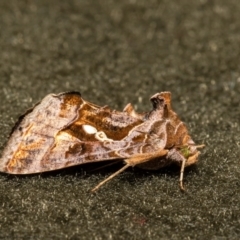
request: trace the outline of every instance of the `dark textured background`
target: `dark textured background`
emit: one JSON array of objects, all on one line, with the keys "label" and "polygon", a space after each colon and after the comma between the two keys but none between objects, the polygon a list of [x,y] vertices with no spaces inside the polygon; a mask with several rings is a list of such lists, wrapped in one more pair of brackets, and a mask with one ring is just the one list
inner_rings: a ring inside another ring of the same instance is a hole
[{"label": "dark textured background", "polygon": [[8,135],[18,116],[48,93],[72,90],[79,90],[84,98],[99,105],[107,105],[120,111],[129,101],[140,111],[147,111],[151,109],[149,97],[157,92],[168,90],[172,92],[174,109],[187,124],[194,140],[198,143],[205,143],[206,147],[202,152],[198,166],[188,170],[185,176],[186,194],[180,193],[178,186],[178,169],[166,169],[155,173],[140,171],[136,169],[127,171],[107,184],[93,196],[87,191],[115,170],[111,169],[95,173],[86,173],[84,167],[45,175],[38,175],[30,177],[11,177],[0,174],[0,239],[7,239],[193,239],[240,239],[240,220],[239,185],[240,135],[239,123],[240,115],[240,5],[238,0],[218,1],[197,0],[127,1],[104,1],[50,0],[34,1],[2,0],[0,4],[0,120],[1,133],[0,138],[1,152],[6,142]]}]

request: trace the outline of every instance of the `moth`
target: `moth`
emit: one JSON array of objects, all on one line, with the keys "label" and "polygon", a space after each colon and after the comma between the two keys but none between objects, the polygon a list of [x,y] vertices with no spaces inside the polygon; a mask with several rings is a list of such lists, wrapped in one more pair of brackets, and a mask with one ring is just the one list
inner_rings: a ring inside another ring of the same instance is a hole
[{"label": "moth", "polygon": [[184,191],[183,182],[183,178],[184,168],[197,162],[199,154],[198,148],[204,147],[201,145],[196,145],[189,135],[185,125],[171,108],[171,92],[165,92],[157,93],[150,98],[153,107],[151,111],[144,113],[137,113],[131,104],[126,105],[122,112],[110,109],[108,106],[101,107],[84,100],[79,92],[66,92],[58,94],[50,94],[19,118],[12,130],[10,137],[0,160],[0,171],[11,174],[30,174],[46,172],[87,163],[109,160],[114,160],[118,159],[123,161],[125,165],[119,170],[97,185],[92,191],[96,190],[105,183],[129,167],[137,166],[143,169],[152,170],[156,170],[171,164],[176,164],[180,166],[180,188]]}]

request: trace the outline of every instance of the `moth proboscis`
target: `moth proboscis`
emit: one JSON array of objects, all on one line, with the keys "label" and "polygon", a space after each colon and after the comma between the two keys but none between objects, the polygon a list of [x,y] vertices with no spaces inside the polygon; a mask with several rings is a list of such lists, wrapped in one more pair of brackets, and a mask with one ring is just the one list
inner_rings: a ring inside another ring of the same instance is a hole
[{"label": "moth proboscis", "polygon": [[131,104],[127,105],[122,112],[113,110],[106,106],[101,107],[84,100],[78,92],[66,92],[64,93],[47,95],[42,101],[37,104],[25,114],[21,116],[15,125],[0,160],[0,171],[11,174],[30,174],[46,172],[86,163],[109,160],[122,159],[125,164],[120,170],[110,176],[95,187],[92,191],[96,190],[105,183],[129,167],[137,166],[144,169],[152,170],[156,170],[171,164],[176,164],[181,166],[180,175],[180,188],[184,191],[183,182],[183,175],[185,167],[196,163],[198,159],[199,153],[198,148],[202,148],[205,145],[196,145],[189,135],[185,125],[171,108],[171,96],[170,92],[163,92],[153,95],[150,99],[154,108],[146,113],[137,113],[134,109]]}]

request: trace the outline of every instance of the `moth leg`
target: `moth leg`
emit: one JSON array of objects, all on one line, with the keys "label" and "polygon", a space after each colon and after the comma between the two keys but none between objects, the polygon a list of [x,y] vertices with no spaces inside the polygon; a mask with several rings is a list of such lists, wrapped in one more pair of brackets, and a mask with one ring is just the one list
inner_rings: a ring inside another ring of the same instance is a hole
[{"label": "moth leg", "polygon": [[164,149],[161,149],[161,150],[150,153],[138,154],[134,155],[131,157],[125,160],[126,163],[133,167],[133,166],[147,162],[157,158],[162,157],[167,155],[169,151]]},{"label": "moth leg", "polygon": [[131,166],[134,167],[135,165],[143,163],[149,161],[153,159],[167,155],[168,151],[169,150],[162,149],[162,150],[151,153],[139,154],[134,155],[131,157],[125,160],[126,165],[116,172],[111,175],[107,178],[101,182],[94,188],[90,191],[93,192],[97,190],[104,184]]},{"label": "moth leg", "polygon": [[91,190],[91,192],[93,192],[97,190],[104,184],[119,174],[125,170],[132,165],[128,164],[126,164],[126,165],[116,172],[111,175],[107,178],[98,184],[96,187]]},{"label": "moth leg", "polygon": [[182,161],[180,173],[180,180],[179,178],[180,189],[183,191],[185,191],[183,184],[184,169],[185,169],[186,158],[185,157],[183,161]]}]

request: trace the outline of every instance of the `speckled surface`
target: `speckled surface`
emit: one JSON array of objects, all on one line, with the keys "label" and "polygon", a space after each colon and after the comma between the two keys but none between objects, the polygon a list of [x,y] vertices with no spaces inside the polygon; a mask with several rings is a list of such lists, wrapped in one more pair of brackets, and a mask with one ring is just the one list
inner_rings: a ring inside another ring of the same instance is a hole
[{"label": "speckled surface", "polygon": [[0,125],[1,129],[0,142],[1,152],[11,129],[19,115],[49,93],[76,90],[80,91],[84,98],[99,105],[107,105],[120,111],[129,101],[140,111],[148,111],[151,107],[149,99],[154,93],[167,90],[172,92],[173,104],[174,109],[188,126],[192,136],[196,142],[206,144],[197,167],[188,170],[185,176],[186,194],[180,193],[178,186],[178,170],[172,168],[153,173],[141,171],[136,169],[127,171],[101,189],[93,196],[87,191],[115,170],[109,169],[102,173],[86,173],[85,169],[79,168],[50,174],[27,177],[11,177],[0,174],[0,239],[178,239],[240,239],[239,223],[240,205],[239,201],[240,117],[240,44],[240,4],[233,0],[208,1],[204,0],[190,1],[186,0],[158,1],[105,1],[101,3],[94,1],[46,1],[23,1],[11,0],[0,2]]}]

